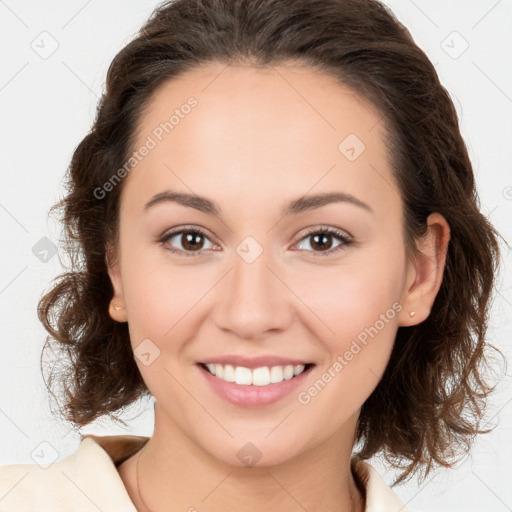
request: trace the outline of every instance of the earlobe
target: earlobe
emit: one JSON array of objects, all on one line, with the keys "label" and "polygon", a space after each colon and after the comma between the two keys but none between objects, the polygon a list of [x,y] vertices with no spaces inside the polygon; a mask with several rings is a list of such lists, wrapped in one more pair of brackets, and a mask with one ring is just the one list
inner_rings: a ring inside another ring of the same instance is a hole
[{"label": "earlobe", "polygon": [[[450,236],[450,228],[445,218],[438,213],[432,213],[427,220],[428,230],[423,239],[419,242],[417,255],[415,261],[410,263],[407,279],[407,285],[402,298],[403,310],[399,319],[399,326],[407,326],[419,324],[429,316],[433,304],[442,282]],[[413,311],[413,315],[408,314]]]},{"label": "earlobe", "polygon": [[109,308],[109,313],[112,319],[119,322],[125,322],[127,321],[127,317],[125,308],[121,305],[117,303],[115,298],[110,301]]},{"label": "earlobe", "polygon": [[112,319],[118,322],[127,322],[127,315],[125,306],[124,295],[121,276],[118,259],[114,255],[114,249],[110,246],[106,249],[105,261],[107,269],[112,285],[114,291],[114,295],[109,305],[109,313]]}]

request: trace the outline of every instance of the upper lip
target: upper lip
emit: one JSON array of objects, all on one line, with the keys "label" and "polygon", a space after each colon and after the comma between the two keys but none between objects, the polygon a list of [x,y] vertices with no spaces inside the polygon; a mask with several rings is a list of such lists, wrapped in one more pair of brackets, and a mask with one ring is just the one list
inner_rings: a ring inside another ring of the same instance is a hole
[{"label": "upper lip", "polygon": [[212,357],[200,362],[204,364],[214,364],[231,365],[235,367],[239,366],[249,368],[251,369],[268,366],[270,367],[274,366],[301,365],[311,364],[309,362],[297,359],[271,355],[265,355],[254,357],[250,357],[238,355],[228,355],[224,356]]}]

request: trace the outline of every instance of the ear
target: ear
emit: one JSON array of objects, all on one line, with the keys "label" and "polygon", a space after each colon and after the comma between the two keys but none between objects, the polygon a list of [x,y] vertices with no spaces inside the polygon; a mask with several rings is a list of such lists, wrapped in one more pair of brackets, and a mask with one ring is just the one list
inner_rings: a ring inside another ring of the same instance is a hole
[{"label": "ear", "polygon": [[[109,313],[112,319],[118,322],[127,322],[127,316],[121,275],[119,261],[114,248],[110,244],[107,246],[105,260],[108,272],[114,291],[114,295],[109,306]],[[114,308],[114,303],[118,305],[118,309]]]},{"label": "ear", "polygon": [[[419,324],[429,316],[433,304],[442,282],[450,236],[450,228],[445,218],[440,213],[432,213],[427,220],[428,231],[418,244],[419,252],[415,260],[408,262],[407,281],[401,300],[403,307],[399,317],[399,326],[407,326]],[[410,317],[410,312],[414,312],[414,316]]]}]

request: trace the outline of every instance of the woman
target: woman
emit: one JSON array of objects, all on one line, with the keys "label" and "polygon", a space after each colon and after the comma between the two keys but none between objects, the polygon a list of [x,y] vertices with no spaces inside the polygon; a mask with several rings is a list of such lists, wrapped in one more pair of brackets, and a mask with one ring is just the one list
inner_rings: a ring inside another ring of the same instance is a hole
[{"label": "woman", "polygon": [[60,205],[74,265],[41,300],[39,317],[67,359],[65,413],[76,426],[83,426],[105,414],[112,415],[145,394],[155,397],[155,423],[153,436],[86,436],[74,454],[46,469],[21,464],[1,468],[2,511],[24,510],[112,510],[294,510],[404,511],[406,507],[365,460],[380,452],[401,472],[398,482],[415,474],[426,475],[435,465],[450,466],[476,435],[489,387],[481,376],[486,364],[486,317],[498,259],[497,232],[479,211],[472,168],[452,103],[429,60],[390,12],[376,0],[179,0],[161,5],[133,40],[113,60],[93,128],[74,152],[69,171],[69,194]]}]

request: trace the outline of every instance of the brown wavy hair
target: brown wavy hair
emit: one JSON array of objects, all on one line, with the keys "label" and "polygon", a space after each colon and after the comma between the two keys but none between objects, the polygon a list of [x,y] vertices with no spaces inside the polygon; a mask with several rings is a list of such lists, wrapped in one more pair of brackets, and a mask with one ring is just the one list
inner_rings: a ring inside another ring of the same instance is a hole
[{"label": "brown wavy hair", "polygon": [[402,472],[395,484],[416,473],[425,476],[435,464],[450,468],[470,446],[481,425],[487,396],[492,389],[487,380],[487,370],[491,369],[486,334],[489,304],[499,264],[498,233],[480,211],[472,166],[459,127],[456,111],[430,60],[388,8],[374,0],[177,0],[159,5],[134,39],[116,55],[107,72],[106,89],[100,99],[92,129],[76,147],[66,176],[67,196],[49,210],[60,209],[63,226],[63,249],[70,259],[69,270],[58,277],[38,304],[38,316],[49,333],[42,351],[54,346],[58,353],[46,384],[52,395],[55,384],[66,401],[58,410],[78,428],[105,414],[119,421],[115,413],[149,392],[134,361],[127,324],[114,322],[107,311],[114,292],[107,271],[105,256],[108,244],[117,244],[120,195],[124,181],[100,199],[94,194],[129,160],[141,115],[158,86],[191,69],[213,62],[270,66],[293,61],[323,71],[371,101],[379,109],[386,124],[390,158],[403,203],[405,243],[410,256],[416,255],[416,243],[426,232],[426,219],[431,212],[440,212],[449,223],[451,234],[443,280],[429,317],[417,326],[399,327],[389,364],[377,387],[362,407],[356,434],[357,456],[363,460],[379,453]]}]

